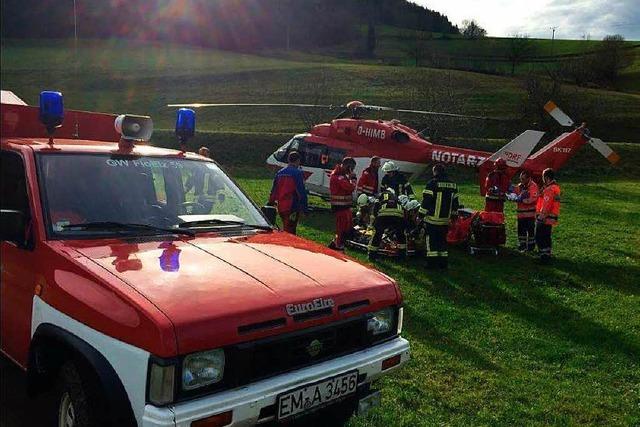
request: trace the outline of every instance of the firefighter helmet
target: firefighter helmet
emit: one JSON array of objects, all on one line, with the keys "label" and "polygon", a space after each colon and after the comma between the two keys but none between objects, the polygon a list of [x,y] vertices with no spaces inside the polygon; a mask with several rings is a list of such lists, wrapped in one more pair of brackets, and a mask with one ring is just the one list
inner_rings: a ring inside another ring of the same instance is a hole
[{"label": "firefighter helmet", "polygon": [[399,170],[398,166],[392,161],[386,161],[382,167],[383,172],[386,173],[390,172],[397,171]]},{"label": "firefighter helmet", "polygon": [[411,211],[417,209],[422,205],[419,204],[421,203],[416,200],[409,200],[404,207],[407,211]]},{"label": "firefighter helmet", "polygon": [[358,207],[363,207],[368,205],[369,203],[369,197],[365,194],[360,194],[357,199],[357,203]]},{"label": "firefighter helmet", "polygon": [[407,203],[409,201],[409,197],[406,195],[403,194],[398,197],[398,201],[400,204],[400,205],[404,207]]}]

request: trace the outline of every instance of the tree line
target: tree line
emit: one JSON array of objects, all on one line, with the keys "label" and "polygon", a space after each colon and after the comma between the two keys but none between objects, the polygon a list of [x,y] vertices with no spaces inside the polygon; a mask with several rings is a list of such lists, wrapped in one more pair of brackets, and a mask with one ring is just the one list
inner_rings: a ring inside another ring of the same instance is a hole
[{"label": "tree line", "polygon": [[[375,47],[375,25],[390,25],[418,30],[458,34],[458,28],[451,23],[446,16],[405,0],[163,0],[76,0],[78,29],[80,38],[124,38],[136,40],[183,43],[197,46],[246,51],[265,49],[298,49],[331,46],[356,38],[362,38],[360,28],[366,25],[374,27],[373,38],[362,42],[363,48],[370,54]],[[74,35],[73,0],[61,0],[44,2],[40,0],[2,0],[2,38],[68,38]]]}]

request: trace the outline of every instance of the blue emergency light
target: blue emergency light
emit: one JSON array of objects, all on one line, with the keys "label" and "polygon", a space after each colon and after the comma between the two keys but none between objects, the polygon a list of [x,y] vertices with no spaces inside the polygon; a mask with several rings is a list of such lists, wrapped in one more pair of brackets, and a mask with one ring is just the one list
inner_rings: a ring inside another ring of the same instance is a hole
[{"label": "blue emergency light", "polygon": [[40,120],[46,127],[48,134],[52,135],[55,129],[61,127],[63,122],[64,116],[63,96],[60,92],[54,91],[41,91],[39,99],[39,116]]},{"label": "blue emergency light", "polygon": [[187,140],[195,135],[196,115],[194,110],[185,108],[180,108],[177,112],[176,124],[175,131],[176,135],[181,143],[185,143]]}]

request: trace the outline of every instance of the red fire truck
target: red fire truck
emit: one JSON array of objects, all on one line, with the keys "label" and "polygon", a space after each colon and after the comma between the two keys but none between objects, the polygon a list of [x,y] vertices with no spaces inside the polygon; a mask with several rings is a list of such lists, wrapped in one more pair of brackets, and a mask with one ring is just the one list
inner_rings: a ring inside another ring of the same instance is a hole
[{"label": "red fire truck", "polygon": [[[3,94],[1,154],[1,353],[26,371],[30,392],[53,390],[58,403],[50,416],[59,426],[126,425],[151,426],[232,426],[293,422],[317,417],[328,425],[346,419],[356,409],[364,410],[379,401],[379,393],[371,387],[373,381],[403,365],[409,358],[409,343],[401,337],[403,309],[400,289],[390,277],[332,250],[274,228],[262,212],[212,160],[184,151],[148,146],[152,123],[148,117],[111,115],[63,110],[59,92],[42,92],[38,109]],[[182,144],[194,133],[195,114],[185,109],[179,111],[176,130]]]}]

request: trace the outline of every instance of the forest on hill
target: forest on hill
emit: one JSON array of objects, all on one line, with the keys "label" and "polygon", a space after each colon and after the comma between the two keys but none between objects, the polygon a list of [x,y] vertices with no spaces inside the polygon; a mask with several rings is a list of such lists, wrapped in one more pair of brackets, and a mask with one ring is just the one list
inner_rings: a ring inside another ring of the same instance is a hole
[{"label": "forest on hill", "polygon": [[[172,42],[230,50],[250,51],[262,49],[299,49],[337,45],[353,38],[363,38],[357,29],[366,24],[372,32],[376,25],[389,25],[416,30],[456,34],[460,31],[444,15],[404,0],[154,0],[76,0],[79,38],[123,38],[145,41]],[[68,38],[74,35],[73,0],[46,1],[36,0],[2,0],[2,38]],[[363,40],[363,51],[367,51],[367,44],[375,35],[369,34]]]}]

